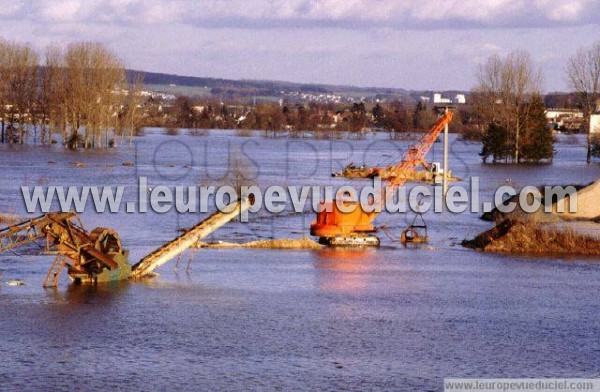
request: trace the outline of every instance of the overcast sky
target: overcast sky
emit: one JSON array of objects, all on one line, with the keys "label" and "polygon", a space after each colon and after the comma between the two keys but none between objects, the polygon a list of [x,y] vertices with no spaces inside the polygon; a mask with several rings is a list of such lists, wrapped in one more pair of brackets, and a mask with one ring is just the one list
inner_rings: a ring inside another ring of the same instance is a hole
[{"label": "overcast sky", "polygon": [[470,89],[474,83],[476,66],[493,53],[505,54],[516,49],[528,49],[544,70],[546,91],[565,90],[564,73],[565,60],[581,46],[588,46],[600,38],[600,0],[254,0],[208,0],[188,1],[166,0],[70,0],[36,1],[0,0],[0,33],[4,38],[29,42],[41,48],[50,43],[66,43],[77,40],[101,41],[119,54],[129,68],[186,75],[243,79],[267,79],[367,86],[400,87],[411,89]]}]

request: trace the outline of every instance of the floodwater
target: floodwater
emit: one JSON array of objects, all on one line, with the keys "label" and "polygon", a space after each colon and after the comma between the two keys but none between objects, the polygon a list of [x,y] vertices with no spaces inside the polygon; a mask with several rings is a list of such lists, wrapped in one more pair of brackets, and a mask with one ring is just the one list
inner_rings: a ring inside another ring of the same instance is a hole
[{"label": "floodwater", "polygon": [[[597,377],[600,366],[600,264],[598,259],[491,255],[465,249],[456,243],[491,227],[474,213],[426,213],[431,244],[417,248],[405,248],[381,234],[382,248],[363,251],[291,251],[256,249],[205,249],[186,253],[176,271],[170,263],[159,269],[160,276],[148,282],[92,286],[70,286],[65,275],[56,290],[40,287],[53,258],[30,247],[0,254],[0,390],[325,390],[443,390],[443,377]],[[0,212],[25,215],[20,185],[125,185],[125,201],[137,200],[137,176],[148,176],[150,185],[215,185],[232,181],[228,167],[264,188],[270,185],[342,185],[346,180],[329,177],[349,162],[379,164],[396,162],[411,140],[390,140],[389,134],[345,135],[317,139],[310,133],[285,137],[264,132],[206,131],[196,134],[165,135],[160,129],[150,129],[130,147],[84,152],[64,151],[55,146],[0,146]],[[451,168],[460,178],[480,177],[482,201],[491,200],[494,189],[501,185],[585,184],[600,177],[600,164],[586,165],[583,137],[560,137],[553,165],[499,166],[483,165],[477,154],[481,145],[452,139]],[[204,217],[200,213],[96,213],[89,209],[81,216],[86,229],[102,226],[116,229],[134,262]],[[304,236],[313,217],[308,206],[305,214],[251,214],[249,223],[232,222],[212,235],[211,240],[237,241]],[[415,216],[384,213],[376,219],[394,239]],[[429,157],[433,161],[441,161],[441,144],[437,143]],[[5,281],[22,279],[27,285],[12,288]],[[136,167],[122,166],[124,161],[135,161]],[[77,167],[71,162],[84,162],[86,167]],[[194,256],[186,271],[189,255]]]}]

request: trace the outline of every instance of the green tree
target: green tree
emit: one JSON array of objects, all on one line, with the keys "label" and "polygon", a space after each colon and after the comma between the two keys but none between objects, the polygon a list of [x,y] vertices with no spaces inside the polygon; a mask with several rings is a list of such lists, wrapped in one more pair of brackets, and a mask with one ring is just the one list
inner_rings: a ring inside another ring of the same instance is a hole
[{"label": "green tree", "polygon": [[538,162],[542,160],[552,161],[554,154],[554,149],[553,147],[554,139],[551,128],[547,125],[545,117],[545,107],[542,97],[536,94],[532,97],[529,109],[525,114],[523,119],[524,127],[524,133],[522,138],[522,142],[519,146],[521,150],[519,155],[523,161],[530,162]]},{"label": "green tree", "polygon": [[483,147],[480,154],[482,157],[485,163],[491,155],[493,164],[499,161],[504,160],[510,155],[510,151],[508,147],[508,133],[504,127],[496,123],[492,122],[489,125],[483,136],[482,141]]}]

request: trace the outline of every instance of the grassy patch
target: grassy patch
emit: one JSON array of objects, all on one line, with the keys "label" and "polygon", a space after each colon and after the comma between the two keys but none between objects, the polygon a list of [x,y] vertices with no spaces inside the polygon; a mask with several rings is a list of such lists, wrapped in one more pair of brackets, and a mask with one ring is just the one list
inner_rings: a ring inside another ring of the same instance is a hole
[{"label": "grassy patch", "polygon": [[600,240],[578,233],[570,229],[545,228],[541,225],[531,222],[526,223],[513,220],[504,220],[491,229],[479,235],[472,240],[463,241],[463,246],[484,251],[520,254],[540,254],[600,255]]}]

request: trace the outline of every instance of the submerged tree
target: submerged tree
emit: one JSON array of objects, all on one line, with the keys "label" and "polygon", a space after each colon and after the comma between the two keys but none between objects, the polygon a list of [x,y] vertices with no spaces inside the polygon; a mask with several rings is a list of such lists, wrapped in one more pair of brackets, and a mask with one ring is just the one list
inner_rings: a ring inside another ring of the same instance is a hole
[{"label": "submerged tree", "polygon": [[65,146],[75,147],[81,135],[85,147],[104,146],[109,145],[109,135],[112,130],[114,136],[118,123],[118,114],[126,96],[124,67],[116,55],[99,43],[87,42],[72,43],[65,50],[58,46],[49,46],[45,52],[45,63],[40,67],[39,56],[35,49],[29,45],[0,40],[0,115],[2,119],[0,141],[24,143],[28,130],[33,129],[37,141],[37,131],[41,129],[40,138],[42,143],[52,139],[52,132],[58,129],[62,132],[62,141]]},{"label": "submerged tree", "polygon": [[480,154],[485,163],[491,155],[493,164],[505,159],[510,154],[508,143],[508,133],[504,127],[496,123],[492,122],[488,127],[482,138],[482,142],[483,146]]},{"label": "submerged tree", "polygon": [[521,160],[527,162],[538,162],[542,160],[552,161],[554,154],[554,140],[552,128],[547,124],[545,116],[545,107],[542,96],[536,94],[532,96],[528,111],[524,112],[522,120],[524,124],[521,146]]},{"label": "submerged tree", "polygon": [[[526,52],[516,51],[503,58],[496,55],[489,58],[487,62],[480,66],[478,75],[479,83],[473,92],[474,108],[477,116],[482,123],[489,125],[484,136],[484,146],[481,154],[485,161],[489,156],[493,156],[494,163],[501,160],[514,162],[529,161],[550,160],[553,156],[553,149],[540,148],[534,159],[530,149],[536,144],[546,146],[553,143],[552,133],[545,131],[545,122],[542,122],[543,116],[543,102],[540,97],[541,81],[541,70],[534,65],[530,55]],[[528,151],[529,156],[523,156],[524,151]]]},{"label": "submerged tree", "polygon": [[35,108],[37,85],[37,76],[39,61],[38,55],[31,46],[1,40],[0,45],[0,99],[2,123],[1,140],[23,144],[27,133],[27,124],[31,122]]},{"label": "submerged tree", "polygon": [[588,139],[587,162],[591,162],[591,158],[593,154],[593,138],[589,123],[590,117],[596,109],[597,102],[600,97],[600,40],[591,47],[580,49],[576,54],[569,59],[567,66],[567,79],[570,87],[576,92],[578,103],[584,114],[584,124]]},{"label": "submerged tree", "polygon": [[68,45],[65,56],[66,84],[69,92],[67,101],[68,115],[71,125],[72,132],[78,132],[82,128],[84,135],[84,147],[90,147],[108,145],[109,131],[114,131],[117,119],[117,109],[120,105],[124,95],[124,84],[125,78],[124,67],[118,58],[101,44],[92,42],[81,42]]}]

